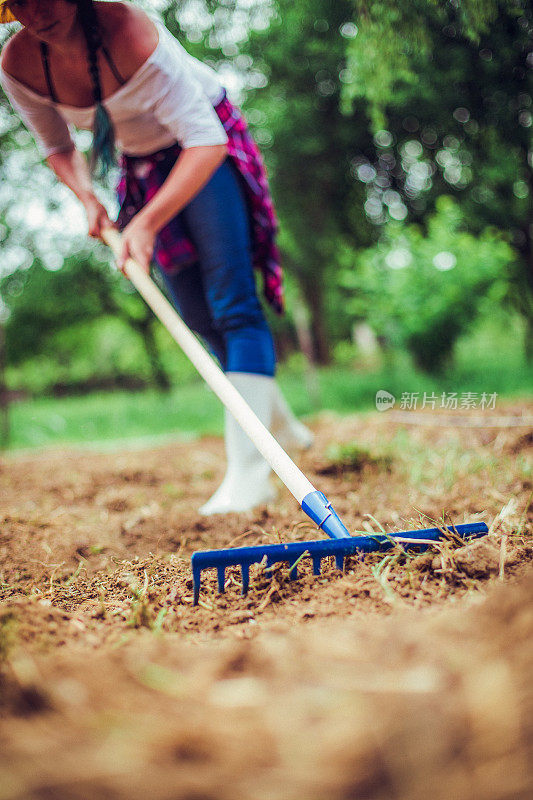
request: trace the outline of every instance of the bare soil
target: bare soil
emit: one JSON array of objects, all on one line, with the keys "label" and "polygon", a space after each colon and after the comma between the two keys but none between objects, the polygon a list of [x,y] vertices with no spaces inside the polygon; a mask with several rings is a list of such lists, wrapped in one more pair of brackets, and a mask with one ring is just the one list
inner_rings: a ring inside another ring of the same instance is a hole
[{"label": "bare soil", "polygon": [[306,475],[330,500],[351,531],[403,530],[481,520],[489,524],[490,535],[466,546],[452,540],[415,555],[401,549],[348,560],[343,573],[326,563],[319,577],[304,565],[296,581],[281,567],[269,578],[259,569],[252,573],[250,591],[242,598],[239,569],[229,570],[225,595],[217,595],[215,574],[203,577],[200,607],[192,607],[191,552],[202,549],[320,538],[317,532],[281,484],[277,501],[252,513],[203,518],[195,511],[216,487],[224,471],[223,444],[216,438],[113,453],[71,449],[5,457],[0,463],[0,800],[80,798],[179,800],[420,800],[524,800],[533,796],[533,638],[533,439],[527,425],[504,427],[505,419],[532,418],[533,403],[507,404],[470,427],[462,414],[455,425],[433,413],[413,425],[382,414],[346,417],[322,414],[311,423],[317,439],[310,450],[296,458]]}]

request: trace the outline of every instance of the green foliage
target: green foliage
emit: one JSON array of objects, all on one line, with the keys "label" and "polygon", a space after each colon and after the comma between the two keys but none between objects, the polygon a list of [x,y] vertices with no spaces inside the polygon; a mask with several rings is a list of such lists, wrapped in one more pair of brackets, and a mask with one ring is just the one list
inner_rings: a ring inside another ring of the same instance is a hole
[{"label": "green foliage", "polygon": [[391,345],[407,347],[419,367],[432,372],[441,370],[451,355],[457,339],[469,329],[479,312],[488,310],[501,302],[507,291],[509,266],[513,258],[512,250],[497,231],[488,229],[478,236],[474,236],[463,229],[463,216],[458,206],[451,198],[443,196],[437,201],[437,212],[429,219],[426,233],[416,225],[404,226],[394,222],[389,223],[379,244],[357,254],[347,246],[342,253],[345,267],[339,279],[348,294],[347,308],[356,319],[366,319],[380,338]]},{"label": "green foliage", "polygon": [[[55,389],[75,389],[81,386],[141,385],[154,381],[162,388],[168,387],[168,378],[162,364],[155,336],[155,321],[151,312],[131,286],[110,264],[107,248],[86,245],[74,254],[67,255],[59,270],[49,270],[38,256],[28,268],[11,273],[0,281],[0,290],[8,315],[5,327],[10,383],[18,388],[35,393],[45,393]],[[22,363],[26,364],[21,372],[16,368]]]},{"label": "green foliage", "polygon": [[452,193],[461,205],[467,228],[478,234],[490,225],[505,231],[515,250],[512,281],[508,283],[509,295],[518,309],[530,319],[533,311],[533,247],[530,209],[533,181],[531,155],[532,95],[531,84],[533,12],[527,0],[455,0],[445,3],[429,0],[398,4],[392,0],[352,1],[358,32],[347,44],[349,80],[344,84],[343,103],[347,111],[353,101],[366,101],[373,122],[375,154],[358,160],[359,179],[366,184],[367,210],[376,224],[382,225],[388,217],[403,219],[407,214],[424,225],[439,195]]},{"label": "green foliage", "polygon": [[354,441],[350,442],[338,443],[331,444],[327,449],[325,454],[329,463],[329,467],[321,470],[323,475],[326,470],[343,472],[346,471],[360,471],[366,466],[376,467],[385,470],[389,468],[392,463],[392,459],[390,455],[383,453],[379,453],[364,447]]},{"label": "green foliage", "polygon": [[400,5],[392,0],[380,0],[368,3],[354,0],[355,9],[354,20],[357,24],[351,31],[347,47],[347,72],[342,93],[342,107],[347,114],[355,98],[364,98],[369,102],[372,124],[375,132],[384,128],[386,123],[386,105],[394,96],[396,86],[400,83],[410,87],[417,83],[418,77],[413,68],[413,54],[425,55],[429,52],[431,44],[427,29],[420,21],[421,5],[443,17],[443,12],[436,8],[434,3],[415,1]]},{"label": "green foliage", "polygon": [[50,337],[67,327],[98,316],[106,302],[114,278],[108,264],[98,261],[86,251],[66,259],[60,271],[50,271],[39,258],[35,258],[29,268],[11,273],[0,282],[0,289],[4,301],[9,311],[6,334],[10,363],[15,364],[27,357],[29,353],[38,354],[47,348]]},{"label": "green foliage", "polygon": [[414,0],[399,5],[395,0],[352,0],[353,16],[356,26],[348,46],[348,78],[345,82],[343,98],[347,108],[354,97],[363,97],[370,101],[375,130],[383,127],[385,106],[394,101],[398,85],[413,87],[421,78],[420,63],[428,66],[434,55],[434,33],[437,28],[443,30],[452,38],[458,35],[475,45],[479,44],[484,36],[491,34],[500,14],[516,19],[527,12],[528,6],[524,0],[450,0],[444,3],[439,0]]},{"label": "green foliage", "polygon": [[47,337],[46,342],[39,345],[37,354],[21,361],[7,370],[8,384],[20,391],[36,396],[52,393],[73,392],[106,387],[129,386],[138,388],[151,382],[151,369],[142,339],[127,323],[114,317],[99,317],[72,324]]}]

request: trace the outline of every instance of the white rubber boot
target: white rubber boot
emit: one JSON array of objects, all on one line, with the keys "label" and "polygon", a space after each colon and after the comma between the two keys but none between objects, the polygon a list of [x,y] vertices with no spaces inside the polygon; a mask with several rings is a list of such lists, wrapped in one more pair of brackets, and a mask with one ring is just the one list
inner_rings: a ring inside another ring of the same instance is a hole
[{"label": "white rubber boot", "polygon": [[[226,410],[225,419],[225,437],[227,464],[226,474],[222,483],[215,493],[199,510],[200,515],[207,515],[246,511],[275,499],[275,492],[270,482],[271,468],[246,434],[230,413]],[[274,379],[268,376],[235,372],[227,373],[227,377],[254,411],[263,424],[270,429],[273,406],[275,383]]]},{"label": "white rubber boot", "polygon": [[282,447],[287,450],[304,450],[309,448],[313,444],[314,438],[313,433],[302,423],[297,419],[288,405],[277,384],[275,384],[273,393],[274,397],[273,402],[271,430],[274,436]]}]

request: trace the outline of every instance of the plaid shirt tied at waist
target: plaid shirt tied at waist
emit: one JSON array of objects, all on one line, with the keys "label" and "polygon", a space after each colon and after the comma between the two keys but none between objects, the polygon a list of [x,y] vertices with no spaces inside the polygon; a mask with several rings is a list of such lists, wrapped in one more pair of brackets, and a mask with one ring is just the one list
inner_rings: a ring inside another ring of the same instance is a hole
[{"label": "plaid shirt tied at waist", "polygon": [[[236,167],[242,180],[251,221],[253,267],[262,272],[264,297],[277,313],[282,313],[284,308],[281,270],[279,252],[276,242],[277,222],[264,165],[260,152],[249,131],[242,113],[224,96],[223,100],[215,106],[215,110],[228,136],[228,153]],[[168,175],[182,150],[178,143],[147,156],[122,155],[120,161],[121,175],[116,189],[121,209],[117,220],[120,230],[124,228],[133,217],[157,192]],[[198,257],[195,246],[185,228],[182,217],[178,213],[159,233],[155,242],[154,259],[161,269],[169,274],[174,274],[182,268],[195,262]]]}]

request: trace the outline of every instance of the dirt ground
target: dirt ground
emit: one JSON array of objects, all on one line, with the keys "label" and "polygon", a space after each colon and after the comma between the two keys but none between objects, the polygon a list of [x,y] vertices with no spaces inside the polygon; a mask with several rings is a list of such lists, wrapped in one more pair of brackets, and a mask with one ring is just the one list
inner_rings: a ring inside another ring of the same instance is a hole
[{"label": "dirt ground", "polygon": [[220,482],[224,467],[222,441],[213,438],[114,453],[69,449],[4,457],[0,462],[0,800],[100,799],[111,800],[426,800],[523,800],[533,797],[533,569],[533,435],[525,420],[533,418],[533,402],[500,404],[499,411],[458,415],[456,422],[435,413],[397,420],[389,413],[343,417],[323,413],[310,422],[317,439],[311,449],[296,459],[307,476],[331,501],[350,531],[394,531],[479,520],[488,523],[491,535],[466,546],[451,540],[418,555],[400,549],[348,560],[342,573],[327,563],[318,577],[305,565],[296,581],[281,567],[269,578],[259,569],[252,573],[249,595],[240,597],[240,570],[228,571],[225,595],[218,595],[212,571],[203,578],[200,606],[192,607],[191,553],[201,549],[321,538],[280,482],[278,501],[253,513],[203,518],[195,511]]}]

